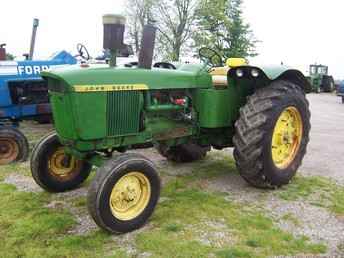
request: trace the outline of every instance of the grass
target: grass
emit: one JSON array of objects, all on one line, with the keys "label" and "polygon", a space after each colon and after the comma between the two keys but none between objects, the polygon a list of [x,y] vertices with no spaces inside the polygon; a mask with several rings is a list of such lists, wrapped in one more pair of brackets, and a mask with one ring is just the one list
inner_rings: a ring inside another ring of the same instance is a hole
[{"label": "grass", "polygon": [[283,220],[288,221],[292,223],[296,226],[299,226],[300,224],[299,220],[291,213],[288,213],[284,215],[280,218]]},{"label": "grass", "polygon": [[[170,179],[163,188],[162,195],[164,201],[159,204],[148,225],[142,230],[126,236],[120,236],[114,237],[100,230],[81,236],[71,234],[68,232],[76,226],[74,215],[62,205],[57,208],[47,208],[48,204],[55,200],[68,202],[72,207],[85,214],[86,198],[78,196],[61,197],[43,192],[35,193],[21,192],[12,186],[1,182],[12,173],[30,177],[29,162],[0,167],[0,193],[1,197],[0,208],[0,257],[122,257],[132,257],[127,251],[129,245],[134,247],[138,253],[148,253],[153,257],[207,257],[211,256],[223,258],[242,257],[263,257],[283,255],[312,254],[320,254],[325,253],[327,248],[324,244],[313,243],[306,237],[295,237],[291,234],[278,228],[272,219],[265,215],[262,210],[251,206],[240,205],[225,198],[224,194],[207,191],[206,182],[210,179],[230,173],[237,173],[234,162],[230,157],[223,152],[216,152],[209,155],[208,159],[189,165],[169,165],[168,169],[162,168],[161,175]],[[278,193],[282,199],[295,200],[302,198],[310,198],[317,193],[317,188],[328,189],[333,192],[332,210],[341,210],[342,204],[340,200],[342,192],[329,188],[333,186],[313,179],[306,183],[303,178],[297,178],[293,184]],[[191,173],[171,176],[168,170],[178,170],[184,168]],[[31,142],[36,142],[41,132],[29,136]],[[291,216],[285,215],[282,219],[293,221],[297,224],[297,219]],[[86,186],[90,183],[91,178],[86,181]]]},{"label": "grass", "polygon": [[337,184],[333,181],[329,179],[322,177],[317,176],[311,177],[299,177],[301,176],[293,178],[293,182],[279,192],[279,197],[285,200],[291,201],[302,200],[306,201],[313,205],[327,208],[330,211],[338,215],[343,216],[344,214],[344,187]]},{"label": "grass", "polygon": [[[45,207],[49,202],[51,198],[50,194],[44,193],[29,193],[16,191],[15,187],[5,184],[0,184],[1,201],[0,206],[0,257],[100,257],[104,257],[108,254],[105,247],[111,243],[112,257],[125,257],[123,251],[120,250],[106,233],[99,231],[86,236],[69,235],[68,230],[72,229],[75,224],[73,216],[66,210],[61,209],[57,210],[50,209]],[[119,252],[115,253],[116,248]]]},{"label": "grass", "polygon": [[[305,237],[296,238],[276,227],[270,218],[251,207],[243,207],[237,204],[225,201],[223,197],[213,193],[208,193],[196,188],[190,188],[189,183],[190,177],[179,179],[179,183],[171,182],[164,188],[162,196],[169,199],[159,205],[152,219],[153,228],[138,235],[136,242],[137,246],[141,251],[153,253],[155,257],[171,257],[207,257],[211,254],[215,254],[219,257],[263,257],[277,255],[295,255],[300,253],[315,254],[326,252],[326,247],[322,244],[313,244]],[[220,231],[232,240],[222,245],[218,243],[216,237],[212,240],[211,231]],[[220,230],[210,226],[212,224],[223,224]],[[204,236],[209,242],[205,245],[200,241]]]},{"label": "grass", "polygon": [[[196,163],[192,165],[190,174],[176,177],[166,184],[161,195],[166,200],[159,204],[153,216],[150,221],[150,225],[140,232],[135,234],[130,241],[139,252],[151,253],[152,257],[207,257],[212,254],[216,257],[262,257],[278,255],[317,254],[326,252],[326,245],[312,243],[305,237],[296,238],[278,228],[271,219],[253,207],[247,206],[242,206],[224,199],[221,193],[206,192],[200,182],[230,172],[236,173],[233,161],[226,157],[219,157],[217,153],[215,157],[211,155],[207,160]],[[45,192],[35,193],[19,192],[12,186],[0,182],[0,192],[2,199],[0,206],[0,257],[126,257],[125,245],[116,242],[113,237],[99,230],[93,233],[83,236],[70,235],[68,231],[75,227],[76,223],[72,214],[62,206],[57,209],[45,208],[51,201],[56,200],[56,196]],[[19,173],[26,176],[29,167],[18,164],[0,168],[6,175],[13,173],[13,169],[19,169]],[[74,197],[64,199],[77,209],[83,209],[86,202],[85,197]]]}]

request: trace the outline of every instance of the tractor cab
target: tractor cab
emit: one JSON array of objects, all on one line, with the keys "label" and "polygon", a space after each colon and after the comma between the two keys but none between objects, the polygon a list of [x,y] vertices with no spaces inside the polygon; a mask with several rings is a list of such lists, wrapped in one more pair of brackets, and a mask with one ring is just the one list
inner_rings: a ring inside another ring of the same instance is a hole
[{"label": "tractor cab", "polygon": [[313,91],[317,93],[324,92],[331,92],[335,90],[335,83],[333,77],[329,75],[328,66],[322,65],[312,64],[314,65],[310,65],[309,71],[309,75],[308,79],[310,82],[312,86]]},{"label": "tractor cab", "polygon": [[322,75],[328,75],[328,66],[322,65],[310,65],[310,74],[311,76]]}]

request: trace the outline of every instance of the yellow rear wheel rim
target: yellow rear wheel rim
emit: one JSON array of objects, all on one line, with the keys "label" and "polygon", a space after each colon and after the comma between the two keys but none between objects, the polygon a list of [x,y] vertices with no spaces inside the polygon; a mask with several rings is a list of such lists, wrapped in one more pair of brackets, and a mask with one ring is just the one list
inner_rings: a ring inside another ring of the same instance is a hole
[{"label": "yellow rear wheel rim", "polygon": [[272,138],[272,159],[276,167],[280,169],[285,169],[292,163],[296,156],[300,147],[302,139],[303,133],[303,124],[300,112],[294,107],[290,106],[283,110],[278,119],[275,125]]},{"label": "yellow rear wheel rim", "polygon": [[61,180],[68,180],[76,175],[76,171],[78,173],[81,167],[83,161],[77,160],[72,156],[69,161],[68,165],[64,164],[64,160],[66,157],[63,147],[59,147],[50,157],[48,161],[49,167],[49,172],[55,177]]},{"label": "yellow rear wheel rim", "polygon": [[151,195],[151,187],[150,183],[148,179],[143,173],[139,172],[130,172],[118,180],[112,190],[110,197],[109,203],[111,211],[114,217],[120,220],[126,221],[131,220],[135,218],[140,215],[147,206],[149,202]]}]

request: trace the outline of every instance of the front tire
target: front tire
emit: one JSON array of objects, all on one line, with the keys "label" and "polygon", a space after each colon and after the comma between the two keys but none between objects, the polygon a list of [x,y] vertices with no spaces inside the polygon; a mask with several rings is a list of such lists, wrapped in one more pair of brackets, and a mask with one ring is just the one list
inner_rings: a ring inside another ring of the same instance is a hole
[{"label": "front tire", "polygon": [[160,180],[153,163],[141,155],[135,154],[122,154],[116,158],[106,162],[105,165],[99,168],[89,190],[88,199],[88,208],[91,215],[98,226],[111,233],[126,233],[137,229],[144,225],[152,214],[158,201],[160,194]]},{"label": "front tire", "polygon": [[92,169],[92,165],[82,160],[79,160],[73,157],[67,157],[61,144],[55,132],[43,137],[41,140],[34,148],[31,158],[31,172],[33,177],[37,184],[41,186],[44,189],[51,192],[63,192],[68,190],[72,190],[76,188],[87,179]]},{"label": "front tire", "polygon": [[29,145],[26,137],[18,130],[14,128],[10,127],[0,127],[0,165],[4,165],[9,164],[15,162],[22,162],[27,160],[29,153]]},{"label": "front tire", "polygon": [[249,98],[247,103],[240,111],[240,117],[235,125],[236,133],[233,139],[234,145],[234,155],[239,172],[244,179],[252,185],[261,188],[275,188],[289,183],[299,167],[306,152],[306,148],[309,141],[310,119],[309,105],[304,93],[298,86],[287,81],[275,81],[269,87],[259,90]]}]

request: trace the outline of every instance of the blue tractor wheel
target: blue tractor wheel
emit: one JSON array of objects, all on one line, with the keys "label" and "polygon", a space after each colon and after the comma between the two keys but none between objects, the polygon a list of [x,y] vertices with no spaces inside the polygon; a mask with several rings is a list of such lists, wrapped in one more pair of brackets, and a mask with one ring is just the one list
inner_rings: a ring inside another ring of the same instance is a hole
[{"label": "blue tractor wheel", "polygon": [[14,162],[18,162],[27,160],[29,152],[29,147],[28,142],[25,136],[18,130],[14,128],[10,127],[0,127],[0,165],[4,165],[9,164]]}]

